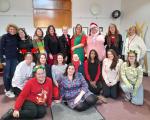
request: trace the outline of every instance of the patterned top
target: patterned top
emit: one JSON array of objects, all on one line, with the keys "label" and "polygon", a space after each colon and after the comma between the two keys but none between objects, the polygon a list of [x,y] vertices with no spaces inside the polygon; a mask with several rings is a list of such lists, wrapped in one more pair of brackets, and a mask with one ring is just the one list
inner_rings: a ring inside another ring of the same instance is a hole
[{"label": "patterned top", "polygon": [[82,89],[85,93],[82,98],[79,102],[83,102],[90,94],[93,94],[89,91],[88,86],[88,85],[85,80],[82,74],[80,73],[76,73],[75,78],[74,80],[69,80],[67,76],[61,76],[61,77],[58,81],[61,91],[61,95],[63,99],[65,99],[70,107],[73,108],[77,105],[73,103],[75,102],[74,101],[77,96],[78,96]]},{"label": "patterned top", "polygon": [[44,42],[43,38],[42,38],[35,36],[34,35],[33,44],[34,48],[38,49],[38,52],[41,53],[46,53],[44,46]]},{"label": "patterned top", "polygon": [[138,88],[142,83],[143,75],[143,71],[142,66],[138,66],[137,68],[133,67],[132,66],[128,67],[126,62],[124,62],[121,67],[121,77],[123,81],[127,86],[129,84],[136,85],[134,86]]}]

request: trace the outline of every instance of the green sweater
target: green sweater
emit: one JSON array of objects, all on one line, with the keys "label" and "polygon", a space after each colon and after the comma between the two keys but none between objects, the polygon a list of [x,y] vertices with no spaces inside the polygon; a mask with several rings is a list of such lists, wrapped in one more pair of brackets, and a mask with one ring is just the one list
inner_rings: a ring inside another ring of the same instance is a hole
[{"label": "green sweater", "polygon": [[126,62],[124,62],[121,67],[121,77],[123,82],[128,86],[130,84],[131,84],[136,88],[140,88],[138,87],[142,84],[143,74],[143,70],[141,65],[136,68],[134,67],[130,67],[132,66],[128,67]]}]

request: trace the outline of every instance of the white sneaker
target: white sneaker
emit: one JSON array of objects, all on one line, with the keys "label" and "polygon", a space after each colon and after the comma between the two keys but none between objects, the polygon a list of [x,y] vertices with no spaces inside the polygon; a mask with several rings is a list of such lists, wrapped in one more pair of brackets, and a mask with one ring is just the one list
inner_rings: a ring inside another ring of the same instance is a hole
[{"label": "white sneaker", "polygon": [[14,98],[15,96],[15,94],[13,92],[9,91],[8,90],[5,94],[6,96],[10,98]]}]

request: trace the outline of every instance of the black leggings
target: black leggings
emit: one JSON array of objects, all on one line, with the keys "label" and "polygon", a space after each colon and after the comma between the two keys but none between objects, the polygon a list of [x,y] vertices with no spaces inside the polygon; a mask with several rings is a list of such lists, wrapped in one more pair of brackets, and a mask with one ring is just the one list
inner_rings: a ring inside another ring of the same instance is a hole
[{"label": "black leggings", "polygon": [[24,120],[30,120],[31,118],[31,120],[35,118],[43,118],[45,116],[46,112],[46,106],[42,105],[38,105],[30,101],[25,101],[25,102],[22,107],[20,111],[19,112],[20,116],[19,114],[19,119]]},{"label": "black leggings", "polygon": [[83,111],[87,109],[96,104],[97,100],[98,100],[96,96],[93,94],[90,95],[86,98],[84,102],[79,103],[74,109],[78,111]]}]

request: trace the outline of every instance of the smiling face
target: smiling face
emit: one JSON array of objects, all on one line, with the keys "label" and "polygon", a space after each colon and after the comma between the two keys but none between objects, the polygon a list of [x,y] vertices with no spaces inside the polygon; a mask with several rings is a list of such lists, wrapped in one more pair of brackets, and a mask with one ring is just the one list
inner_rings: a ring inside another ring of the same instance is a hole
[{"label": "smiling face", "polygon": [[63,64],[63,62],[64,60],[62,55],[58,55],[57,58],[58,64]]},{"label": "smiling face", "polygon": [[77,25],[75,29],[77,35],[78,35],[82,33],[82,26],[81,25]]},{"label": "smiling face", "polygon": [[41,55],[40,58],[39,62],[40,60],[40,64],[45,65],[46,63],[46,56],[45,55]]},{"label": "smiling face", "polygon": [[95,51],[91,51],[90,56],[91,59],[94,60],[96,55]]},{"label": "smiling face", "polygon": [[114,56],[111,51],[108,51],[107,53],[108,59],[113,60]]},{"label": "smiling face", "polygon": [[67,27],[63,27],[62,30],[63,34],[66,35],[68,34],[68,28]]},{"label": "smiling face", "polygon": [[73,61],[79,61],[79,58],[77,54],[73,54]]},{"label": "smiling face", "polygon": [[131,63],[135,63],[136,59],[136,55],[133,53],[129,53],[128,56],[128,61]]},{"label": "smiling face", "polygon": [[40,37],[44,35],[43,34],[41,30],[39,29],[37,29],[36,34],[39,38]]},{"label": "smiling face", "polygon": [[49,30],[50,35],[54,35],[55,32],[53,27],[50,27]]},{"label": "smiling face", "polygon": [[109,32],[110,30],[111,34],[115,34],[116,30],[115,26],[112,24],[109,26]]},{"label": "smiling face", "polygon": [[129,28],[129,35],[131,36],[135,34],[136,34],[136,28],[137,27],[133,26]]},{"label": "smiling face", "polygon": [[8,33],[12,35],[14,35],[18,32],[17,31],[15,27],[9,27],[8,29]]},{"label": "smiling face", "polygon": [[75,69],[73,65],[70,65],[67,70],[67,74],[70,76],[73,76],[74,72],[75,74]]},{"label": "smiling face", "polygon": [[46,75],[45,70],[41,69],[38,69],[35,74],[35,78],[36,77],[38,82],[41,84],[43,84],[45,81]]},{"label": "smiling face", "polygon": [[27,54],[25,57],[25,61],[27,65],[30,65],[31,64],[33,60],[33,56],[31,54]]},{"label": "smiling face", "polygon": [[18,32],[19,36],[21,39],[25,39],[25,35],[24,31],[20,29]]},{"label": "smiling face", "polygon": [[98,28],[97,27],[93,27],[92,29],[91,27],[91,34],[96,34],[98,32]]}]

